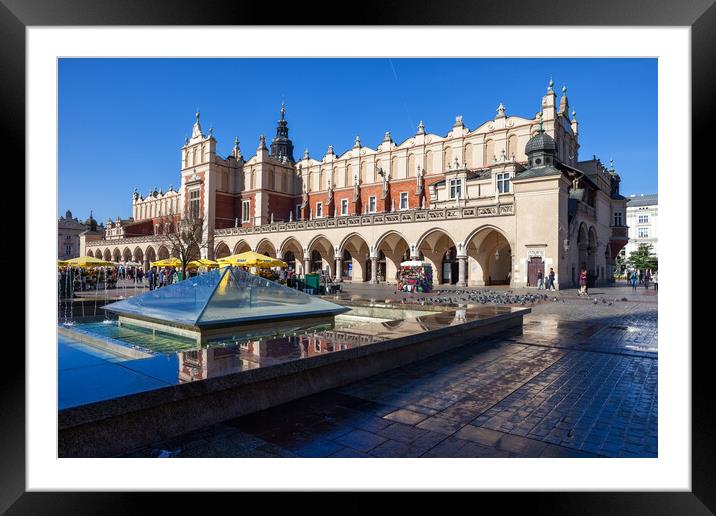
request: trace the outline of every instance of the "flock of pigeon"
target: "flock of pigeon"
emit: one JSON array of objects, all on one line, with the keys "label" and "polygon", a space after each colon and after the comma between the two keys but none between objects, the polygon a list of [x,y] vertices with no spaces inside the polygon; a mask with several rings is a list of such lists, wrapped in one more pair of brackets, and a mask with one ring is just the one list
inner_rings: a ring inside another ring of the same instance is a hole
[{"label": "flock of pigeon", "polygon": [[[532,293],[518,294],[511,291],[476,290],[452,290],[435,290],[429,295],[423,295],[417,298],[401,299],[401,303],[417,303],[423,305],[450,305],[483,304],[524,305],[545,302],[558,302],[565,303],[565,299],[552,296],[546,293]],[[611,306],[619,299],[593,298],[593,304],[604,304]],[[621,301],[627,301],[627,298],[621,298]]]}]

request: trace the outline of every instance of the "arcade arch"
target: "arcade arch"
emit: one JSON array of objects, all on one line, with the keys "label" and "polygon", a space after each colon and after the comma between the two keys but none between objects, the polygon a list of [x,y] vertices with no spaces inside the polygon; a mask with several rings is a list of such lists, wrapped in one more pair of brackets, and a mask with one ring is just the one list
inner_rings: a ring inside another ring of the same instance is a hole
[{"label": "arcade arch", "polygon": [[456,245],[454,240],[448,233],[441,229],[433,229],[423,234],[417,242],[416,249],[424,256],[424,260],[430,263],[433,269],[433,284],[455,284],[458,280],[459,269],[457,257]]},{"label": "arcade arch", "polygon": [[231,253],[230,249],[227,244],[223,242],[219,242],[215,249],[215,259],[223,258],[227,257],[231,255]]},{"label": "arcade arch", "polygon": [[[499,229],[489,226],[480,228],[466,239],[467,271],[468,284],[477,286],[494,285],[510,285],[512,281],[511,273],[512,267],[512,248],[504,234]],[[545,267],[540,258],[540,264],[535,264],[535,266]]]}]

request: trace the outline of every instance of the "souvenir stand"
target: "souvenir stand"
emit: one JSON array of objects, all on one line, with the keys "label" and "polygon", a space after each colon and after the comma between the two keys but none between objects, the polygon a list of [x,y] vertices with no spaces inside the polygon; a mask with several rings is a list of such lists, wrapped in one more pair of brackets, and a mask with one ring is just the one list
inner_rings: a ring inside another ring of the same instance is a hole
[{"label": "souvenir stand", "polygon": [[406,261],[401,263],[398,284],[398,289],[407,292],[413,292],[426,293],[432,291],[432,285],[433,275],[432,266],[427,262],[413,260],[415,261]]}]

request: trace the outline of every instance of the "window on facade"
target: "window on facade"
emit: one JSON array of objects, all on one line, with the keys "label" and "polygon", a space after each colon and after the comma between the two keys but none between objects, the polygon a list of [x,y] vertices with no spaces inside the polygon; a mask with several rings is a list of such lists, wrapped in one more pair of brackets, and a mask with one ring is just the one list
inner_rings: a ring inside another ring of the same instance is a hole
[{"label": "window on facade", "polygon": [[497,174],[497,184],[498,192],[503,193],[509,193],[510,189],[510,173],[505,173],[501,174]]},{"label": "window on facade", "polygon": [[614,215],[614,226],[622,226],[622,213],[620,212],[615,212]]},{"label": "window on facade", "polygon": [[406,192],[401,192],[400,195],[400,208],[401,210],[405,210],[409,208],[408,201],[408,193]]},{"label": "window on facade", "polygon": [[243,201],[242,204],[242,222],[250,222],[250,201]]},{"label": "window on facade", "polygon": [[649,236],[649,228],[639,228],[638,231],[638,238],[648,238]]},{"label": "window on facade", "polygon": [[450,198],[453,199],[462,198],[462,180],[458,179],[451,179],[449,184],[450,188]]},{"label": "window on facade", "polygon": [[322,202],[318,202],[316,205],[316,216],[317,218],[321,218],[323,215],[322,206],[323,208]]},{"label": "window on facade", "polygon": [[65,248],[65,254],[67,255],[71,254],[72,250],[72,246],[70,245],[66,245]]},{"label": "window on facade", "polygon": [[649,221],[649,216],[647,215],[639,215],[638,218],[638,223],[643,224],[648,223]]},{"label": "window on facade", "polygon": [[341,202],[341,215],[346,216],[344,215],[348,215],[348,200],[346,199],[342,199]]},{"label": "window on facade", "polygon": [[376,211],[376,197],[374,196],[370,196],[369,199],[368,205],[368,209],[369,213],[375,213]]},{"label": "window on facade", "polygon": [[190,217],[195,218],[195,219],[200,217],[200,193],[199,189],[194,189],[189,192],[189,211]]}]

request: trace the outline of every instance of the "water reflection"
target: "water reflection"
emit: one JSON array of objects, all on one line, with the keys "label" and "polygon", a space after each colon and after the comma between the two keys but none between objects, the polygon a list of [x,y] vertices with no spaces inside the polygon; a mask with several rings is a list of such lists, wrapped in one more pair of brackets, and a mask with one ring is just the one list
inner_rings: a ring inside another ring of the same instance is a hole
[{"label": "water reflection", "polygon": [[506,307],[433,311],[402,310],[366,306],[354,307],[349,314],[341,315],[328,322],[312,323],[308,320],[247,330],[235,335],[218,337],[200,346],[194,341],[141,328],[93,323],[78,324],[75,328],[63,328],[59,342],[59,406],[63,408],[178,384],[204,380],[348,350],[384,341],[421,334],[450,326],[468,323],[512,311]]}]

